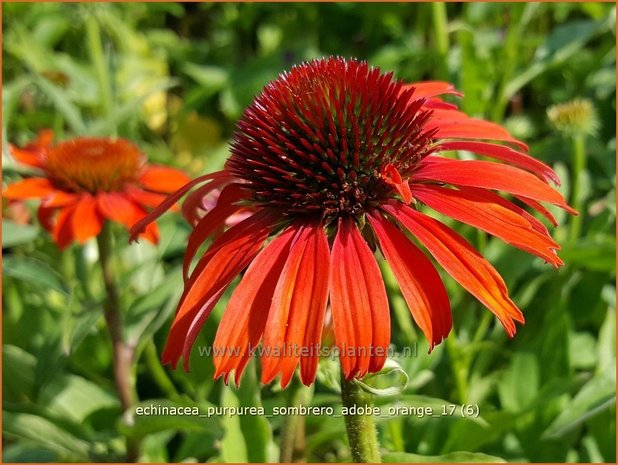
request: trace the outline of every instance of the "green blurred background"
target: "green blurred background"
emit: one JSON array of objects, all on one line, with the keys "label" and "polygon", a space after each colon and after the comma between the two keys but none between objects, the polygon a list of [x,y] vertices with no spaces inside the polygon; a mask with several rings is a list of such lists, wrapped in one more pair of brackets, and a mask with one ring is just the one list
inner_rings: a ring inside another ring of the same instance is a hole
[{"label": "green blurred background", "polygon": [[[601,3],[479,3],[203,4],[187,3],[113,4],[3,3],[3,154],[3,184],[29,172],[7,153],[7,142],[25,144],[42,128],[53,128],[59,140],[80,135],[116,135],[134,140],[153,162],[180,167],[195,175],[222,167],[236,120],[264,84],[292,65],[314,57],[338,55],[363,59],[405,80],[448,79],[466,94],[459,104],[468,114],[499,122],[530,145],[531,154],[555,167],[563,182],[560,191],[570,199],[573,176],[578,179],[583,230],[574,238],[571,220],[556,210],[561,225],[555,231],[566,266],[557,271],[535,258],[466,227],[454,225],[481,249],[503,276],[528,321],[511,341],[491,314],[447,277],[455,320],[452,335],[429,356],[423,335],[415,328],[396,285],[385,269],[393,315],[393,343],[399,348],[418,345],[418,355],[397,360],[410,378],[402,395],[377,397],[378,406],[478,405],[478,419],[456,415],[440,418],[395,417],[378,419],[380,442],[387,461],[452,461],[615,462],[615,6]],[[94,243],[59,252],[28,211],[16,211],[3,204],[3,461],[123,461],[125,435],[142,441],[142,461],[276,462],[283,426],[281,417],[142,417],[121,419],[114,388],[110,347],[102,316],[103,289]],[[142,405],[263,406],[269,411],[288,402],[294,391],[258,385],[256,363],[251,363],[239,390],[212,380],[212,360],[194,354],[191,373],[162,369],[158,359],[181,288],[182,255],[189,228],[178,215],[169,214],[161,220],[161,244],[128,245],[126,230],[114,230],[127,338],[136,348],[135,382]],[[342,417],[307,416],[297,452],[298,460],[327,462],[350,461]],[[596,109],[596,126],[584,136],[586,165],[576,169],[572,161],[574,132],[560,132],[548,121],[547,108],[579,98],[588,99]],[[300,392],[311,405],[338,407],[336,363],[325,359],[313,390]],[[204,327],[197,344],[210,344],[225,304],[224,298]]]}]

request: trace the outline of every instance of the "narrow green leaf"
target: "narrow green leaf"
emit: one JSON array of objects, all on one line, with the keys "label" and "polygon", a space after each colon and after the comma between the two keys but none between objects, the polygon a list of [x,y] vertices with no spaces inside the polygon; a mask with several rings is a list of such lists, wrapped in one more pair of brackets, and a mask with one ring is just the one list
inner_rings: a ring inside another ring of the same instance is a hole
[{"label": "narrow green leaf", "polygon": [[29,257],[8,256],[3,259],[2,268],[4,276],[9,276],[33,284],[34,286],[53,289],[66,295],[70,294],[67,287],[60,275],[45,262]]},{"label": "narrow green leaf", "polygon": [[543,438],[550,439],[557,439],[568,433],[588,419],[615,404],[616,400],[615,367],[608,367],[605,372],[595,376],[585,384],[575,396],[570,404],[551,424],[543,434]]},{"label": "narrow green leaf", "polygon": [[7,248],[31,242],[36,238],[39,232],[39,228],[31,225],[20,225],[8,219],[2,219],[2,248]]},{"label": "narrow green leaf", "polygon": [[221,430],[218,417],[207,417],[207,405],[196,403],[187,399],[175,402],[165,399],[152,399],[141,402],[135,406],[128,424],[123,422],[119,424],[119,431],[123,434],[135,437],[144,437],[151,434],[169,430],[176,431],[193,431],[197,432],[206,431],[218,434]]},{"label": "narrow green leaf", "polygon": [[36,415],[24,413],[16,413],[3,411],[3,432],[9,437],[30,441],[40,445],[47,449],[60,453],[66,461],[89,461],[88,453],[90,448],[88,443],[63,429],[58,425],[47,419]]}]

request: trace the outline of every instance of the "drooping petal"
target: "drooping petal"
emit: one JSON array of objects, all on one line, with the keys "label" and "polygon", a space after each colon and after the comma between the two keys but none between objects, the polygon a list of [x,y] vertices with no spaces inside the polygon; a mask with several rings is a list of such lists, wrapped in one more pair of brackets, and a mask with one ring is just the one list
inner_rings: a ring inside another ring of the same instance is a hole
[{"label": "drooping petal", "polygon": [[434,185],[414,185],[412,190],[415,197],[436,211],[462,222],[471,225],[497,237],[512,245],[542,258],[556,267],[563,264],[556,254],[556,250],[560,247],[547,235],[539,233],[526,218],[497,203],[489,202],[486,197],[479,196],[475,192],[450,189]]},{"label": "drooping petal", "polygon": [[336,342],[339,349],[343,373],[347,379],[364,376],[370,368],[375,369],[383,364],[384,358],[379,356],[386,353],[390,339],[390,317],[387,297],[380,271],[374,256],[352,219],[348,217],[339,219],[338,229],[331,252],[331,273],[330,298]]},{"label": "drooping petal", "polygon": [[537,201],[522,195],[515,195],[515,199],[516,198],[525,204],[529,206],[538,212],[546,218],[554,227],[558,226],[558,223],[556,219],[550,211]]},{"label": "drooping petal", "polygon": [[443,94],[449,94],[456,95],[460,97],[464,97],[462,93],[456,90],[454,86],[450,83],[441,81],[427,81],[423,82],[413,83],[402,86],[402,92],[413,87],[415,90],[412,96],[413,99],[426,98],[432,97]]},{"label": "drooping petal", "polygon": [[384,211],[391,215],[409,230],[429,251],[440,264],[454,279],[498,317],[498,318],[511,338],[516,332],[515,321],[524,323],[524,318],[521,312],[508,295],[508,291],[503,280],[496,270],[461,236],[440,222],[396,201],[392,201],[382,207]]},{"label": "drooping petal", "polygon": [[449,300],[446,290],[438,272],[430,261],[408,238],[377,211],[373,211],[368,214],[367,218],[378,240],[381,250],[394,273],[412,316],[425,335],[430,345],[430,351],[448,335],[452,326],[452,318]]},{"label": "drooping petal", "polygon": [[[103,216],[124,226],[129,229],[142,218],[145,217],[147,213],[144,209],[129,198],[128,194],[109,192],[111,193],[101,193],[97,194],[97,203],[99,210]],[[141,234],[145,239],[154,244],[158,243],[159,236],[157,223],[149,223]]]},{"label": "drooping petal", "polygon": [[438,98],[427,98],[423,104],[423,108],[428,109],[458,110],[458,107],[456,105],[446,102]]},{"label": "drooping petal", "polygon": [[83,244],[89,239],[98,235],[104,225],[104,220],[97,207],[97,203],[95,198],[88,194],[84,194],[77,203],[72,217],[73,229],[75,238],[79,243]]},{"label": "drooping petal", "polygon": [[24,147],[20,148],[10,144],[9,147],[11,155],[18,161],[23,164],[31,166],[36,168],[40,168],[44,166],[44,160],[45,152],[51,145],[54,135],[53,131],[47,129],[43,129],[38,134],[37,138],[33,142],[29,143]]},{"label": "drooping petal", "polygon": [[291,243],[297,231],[288,227],[261,251],[252,262],[230,299],[217,330],[213,346],[215,373],[215,379],[225,374],[226,382],[232,370],[235,370],[235,381],[238,386],[243,370],[257,346],[263,334],[275,288],[287,259]]},{"label": "drooping petal", "polygon": [[[230,180],[226,178],[213,179],[210,183],[200,187],[188,195],[182,205],[182,214],[190,225],[195,226],[199,220],[204,211],[203,206],[204,198],[210,194],[220,189],[229,184]],[[235,186],[239,186],[238,184],[234,184]]]},{"label": "drooping petal", "polygon": [[189,182],[170,195],[160,204],[133,226],[130,232],[130,241],[133,241],[137,239],[138,235],[144,231],[147,225],[153,222],[180,200],[180,198],[197,185],[204,182],[222,178],[229,178],[229,174],[224,171],[220,171],[199,177]]},{"label": "drooping petal", "polygon": [[138,218],[136,214],[137,206],[124,195],[116,192],[101,192],[96,197],[99,209],[104,216],[109,219],[119,223],[130,229]]},{"label": "drooping petal", "polygon": [[527,170],[535,174],[546,181],[551,181],[560,186],[560,180],[555,171],[544,163],[526,154],[513,149],[507,146],[482,142],[470,141],[446,141],[439,144],[440,150],[464,150],[479,154],[485,155],[511,164]]},{"label": "drooping petal", "polygon": [[500,125],[487,121],[479,119],[471,118],[463,112],[452,110],[435,109],[432,113],[431,117],[424,127],[428,130],[436,129],[435,139],[474,139],[497,140],[511,143],[519,147],[524,151],[528,151],[528,146],[519,140],[510,135],[508,131]]},{"label": "drooping petal", "polygon": [[486,189],[470,187],[463,187],[461,186],[457,188],[461,191],[469,192],[491,203],[496,203],[508,209],[527,220],[534,229],[543,235],[549,237],[551,240],[551,236],[546,226],[539,220],[523,208],[493,192]]},{"label": "drooping petal", "polygon": [[11,144],[9,148],[11,154],[15,160],[22,164],[30,166],[37,168],[41,168],[43,165],[43,161],[42,154],[41,150],[34,148],[20,148],[15,146]]},{"label": "drooping petal", "polygon": [[559,192],[532,174],[517,168],[503,164],[478,160],[455,160],[434,156],[429,156],[423,160],[419,168],[413,175],[413,182],[430,181],[442,182],[458,186],[467,186],[504,191],[508,193],[524,196],[539,201],[547,202],[558,206],[571,213],[577,213],[567,203]]},{"label": "drooping petal", "polygon": [[51,232],[54,230],[54,225],[53,218],[55,214],[58,210],[58,208],[51,207],[47,207],[39,204],[37,211],[37,218],[41,226],[48,231]]},{"label": "drooping petal", "polygon": [[181,356],[184,360],[184,368],[188,369],[190,350],[205,320],[225,289],[231,282],[255,257],[278,220],[278,214],[268,210],[261,210],[228,230],[213,243],[197,265],[186,285],[175,316],[162,357],[163,362],[176,366]]},{"label": "drooping petal", "polygon": [[146,188],[157,192],[168,193],[172,193],[190,181],[190,179],[183,171],[168,167],[153,165],[148,165],[138,179],[139,183]]},{"label": "drooping petal", "polygon": [[59,190],[57,190],[48,196],[47,196],[42,200],[41,205],[48,207],[63,207],[76,204],[80,198],[79,194],[72,193]]},{"label": "drooping petal", "polygon": [[162,194],[146,191],[140,188],[127,188],[126,191],[128,197],[139,204],[145,207],[154,208],[158,206],[167,198],[167,194]]},{"label": "drooping petal", "polygon": [[7,187],[3,194],[5,198],[13,200],[22,200],[38,198],[43,198],[56,192],[56,188],[52,184],[50,180],[46,178],[33,177],[18,181],[7,186]]},{"label": "drooping petal", "polygon": [[281,372],[281,386],[286,387],[292,377],[300,359],[302,358],[301,379],[307,386],[313,382],[317,368],[317,345],[320,341],[328,294],[329,278],[329,261],[330,255],[327,239],[320,221],[306,224],[297,224],[290,227],[298,230],[297,236],[292,244],[289,255],[276,287],[269,312],[264,334],[263,346],[265,350],[279,350],[281,356],[275,357],[266,355],[262,355],[262,383],[269,383]]},{"label": "drooping petal", "polygon": [[197,224],[194,230],[189,237],[185,254],[183,265],[183,274],[186,283],[188,277],[190,265],[199,247],[216,231],[224,226],[227,219],[242,207],[235,203],[240,199],[244,198],[245,194],[242,190],[240,185],[236,184],[230,184],[223,189],[216,207],[205,215]]},{"label": "drooping petal", "polygon": [[56,219],[52,232],[52,238],[60,250],[64,249],[74,240],[73,222],[72,220],[74,213],[76,207],[72,206],[60,210]]}]

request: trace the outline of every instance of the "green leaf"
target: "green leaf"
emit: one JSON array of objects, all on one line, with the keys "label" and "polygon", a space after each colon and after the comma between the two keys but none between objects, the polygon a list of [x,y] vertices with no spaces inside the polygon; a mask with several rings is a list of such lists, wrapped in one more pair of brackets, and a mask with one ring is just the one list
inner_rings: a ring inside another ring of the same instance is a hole
[{"label": "green leaf", "polygon": [[182,286],[180,275],[176,273],[175,277],[170,277],[150,292],[137,298],[126,313],[125,323],[126,339],[130,344],[136,345],[141,341],[155,333],[165,322],[173,310],[176,305],[177,299],[177,295]]},{"label": "green leaf", "polygon": [[22,244],[28,243],[35,239],[39,232],[39,228],[31,225],[21,225],[7,219],[2,219],[2,248],[7,248]]},{"label": "green leaf", "polygon": [[539,367],[536,355],[528,352],[519,352],[514,354],[508,369],[505,373],[499,385],[498,390],[501,402],[505,409],[512,411],[519,411],[525,409],[535,398],[538,392],[539,386]]},{"label": "green leaf", "polygon": [[393,396],[402,393],[408,384],[409,378],[407,374],[395,360],[388,358],[385,363],[383,368],[379,372],[370,374],[366,376],[361,380],[354,381],[365,391],[380,397]]},{"label": "green leaf", "polygon": [[399,452],[389,452],[382,457],[383,463],[506,463],[506,460],[499,457],[488,455],[483,453],[463,452],[454,452],[443,455],[435,456],[425,456],[411,453]]},{"label": "green leaf", "polygon": [[11,345],[2,345],[2,358],[3,364],[2,375],[2,391],[4,400],[18,402],[22,402],[28,399],[32,399],[34,392],[36,358],[32,355],[19,347]]},{"label": "green leaf", "polygon": [[599,361],[598,365],[600,370],[604,370],[610,367],[614,367],[616,363],[616,310],[608,309],[606,317],[599,332],[598,345],[598,357]]},{"label": "green leaf", "polygon": [[76,135],[86,135],[86,127],[83,121],[79,110],[73,103],[65,91],[43,78],[37,77],[35,81],[37,85],[41,90],[44,93],[52,100],[55,106],[64,117],[67,123]]},{"label": "green leaf", "polygon": [[[187,399],[175,402],[165,399],[150,399],[136,405],[127,423],[121,422],[118,428],[121,433],[133,437],[144,437],[151,434],[169,430],[176,431],[187,431],[219,433],[221,428],[217,417],[205,417],[207,405],[196,403]],[[199,415],[189,414],[197,410]]]},{"label": "green leaf", "polygon": [[588,238],[581,240],[574,245],[566,246],[561,250],[560,255],[564,262],[570,265],[576,265],[594,271],[602,271],[613,272],[616,268],[616,242],[614,237],[604,235],[600,235],[594,238]]},{"label": "green leaf", "polygon": [[[247,458],[250,463],[264,463],[272,461],[269,452],[274,446],[272,439],[272,431],[270,423],[265,417],[257,415],[242,415],[240,418],[240,425],[242,432],[247,444],[251,444],[247,452]],[[253,359],[244,372],[242,382],[239,389],[236,392],[240,405],[244,407],[262,407],[260,386],[255,371],[255,362]]]},{"label": "green leaf", "polygon": [[569,405],[551,424],[543,434],[543,438],[550,439],[557,439],[562,437],[570,432],[588,419],[615,404],[616,398],[615,373],[614,367],[609,367],[602,373],[595,376],[584,385],[575,396]]},{"label": "green leaf", "polygon": [[[221,452],[224,463],[248,463],[248,445],[243,433],[239,415],[225,415],[221,420],[225,434],[221,442]],[[221,405],[224,407],[231,407],[236,408],[240,406],[240,401],[230,386],[224,386],[222,390],[222,396]]]},{"label": "green leaf", "polygon": [[65,418],[77,423],[81,423],[92,413],[100,409],[118,406],[118,401],[115,396],[103,389],[98,385],[79,376],[70,374],[58,376],[44,386],[39,395],[39,403],[51,414],[60,418]]},{"label": "green leaf", "polygon": [[229,83],[229,73],[223,68],[215,66],[209,66],[199,65],[192,63],[186,63],[182,69],[185,73],[193,79],[200,85],[200,89],[208,96],[212,95],[221,90]]},{"label": "green leaf", "polygon": [[53,452],[47,449],[41,448],[35,445],[24,443],[17,443],[4,448],[2,456],[2,463],[51,463],[59,461],[57,455]]},{"label": "green leaf", "polygon": [[51,288],[68,296],[69,292],[61,276],[45,262],[33,258],[27,257],[8,256],[3,259],[2,268],[4,276],[8,276],[25,281],[37,287]]},{"label": "green leaf", "polygon": [[30,441],[40,445],[49,450],[59,452],[66,461],[89,461],[88,454],[90,448],[88,442],[76,437],[51,421],[40,416],[26,413],[16,413],[3,411],[3,430],[7,437]]},{"label": "green leaf", "polygon": [[607,26],[605,21],[591,21],[575,21],[558,26],[552,32],[547,38],[545,42],[537,51],[537,55],[534,62],[525,70],[508,83],[504,91],[504,99],[508,100],[518,91],[530,81],[553,66],[564,62],[581,50],[588,41],[605,30]]},{"label": "green leaf", "polygon": [[147,99],[158,92],[164,91],[172,88],[177,85],[177,81],[173,79],[168,79],[153,86],[147,92],[132,100],[123,104],[123,105],[113,109],[108,117],[90,126],[89,130],[89,134],[94,135],[105,136],[114,131],[116,127],[127,121],[132,116],[138,114]]}]

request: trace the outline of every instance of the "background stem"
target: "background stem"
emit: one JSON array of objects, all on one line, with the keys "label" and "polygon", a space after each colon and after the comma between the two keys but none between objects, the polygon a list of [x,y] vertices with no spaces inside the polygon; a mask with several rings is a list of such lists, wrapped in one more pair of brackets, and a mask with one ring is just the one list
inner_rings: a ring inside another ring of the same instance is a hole
[{"label": "background stem", "polygon": [[[134,360],[134,348],[124,342],[119,293],[115,281],[112,260],[112,237],[109,225],[107,222],[97,237],[99,256],[106,293],[106,300],[104,306],[104,315],[112,344],[112,349],[114,369],[114,377],[123,414],[132,408],[137,398],[134,384],[132,368]],[[139,444],[136,439],[127,438],[127,461],[134,462],[139,458]]]},{"label": "background stem", "polygon": [[439,61],[437,73],[437,77],[441,79],[448,79],[448,68],[447,61],[449,48],[448,25],[446,6],[444,2],[432,2],[431,5],[433,28],[436,49],[439,57]]},{"label": "background stem", "polygon": [[571,221],[570,238],[571,242],[576,242],[581,233],[582,219],[584,215],[584,199],[582,196],[581,174],[585,172],[586,164],[585,135],[581,134],[577,134],[573,136],[572,173],[571,201],[573,208],[579,212],[579,215],[571,217]]},{"label": "background stem", "polygon": [[[377,436],[377,432],[374,419],[372,415],[344,415],[345,423],[353,462],[358,463],[381,463],[381,458]],[[341,378],[342,406],[350,408],[356,406],[365,408],[373,406],[373,400],[371,394],[364,391],[352,380],[346,380],[342,372]]]},{"label": "background stem", "polygon": [[[303,462],[305,453],[305,424],[304,417],[299,415],[288,415],[284,418],[281,431],[280,450],[280,457],[279,461],[282,463],[297,462]],[[288,390],[288,406],[293,407],[304,405],[308,403],[310,391],[298,379],[293,378]]]}]

